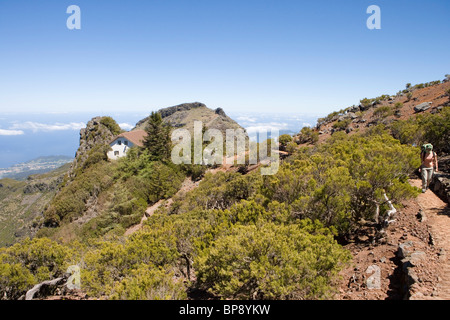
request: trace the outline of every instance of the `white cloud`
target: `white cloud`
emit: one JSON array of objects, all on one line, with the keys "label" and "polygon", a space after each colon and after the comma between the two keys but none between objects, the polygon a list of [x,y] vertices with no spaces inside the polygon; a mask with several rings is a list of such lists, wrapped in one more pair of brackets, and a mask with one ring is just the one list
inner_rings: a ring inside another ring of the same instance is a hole
[{"label": "white cloud", "polygon": [[23,135],[24,133],[24,131],[20,130],[12,130],[0,129],[0,136],[8,136]]},{"label": "white cloud", "polygon": [[256,119],[251,117],[245,116],[241,116],[237,118],[237,120],[242,121],[252,122],[256,122]]},{"label": "white cloud", "polygon": [[304,123],[302,124],[304,128],[305,127],[311,127],[313,126],[309,123],[302,122]]},{"label": "white cloud", "polygon": [[252,134],[259,132],[269,132],[277,130],[279,131],[288,128],[288,123],[283,123],[271,122],[269,123],[259,123],[253,126],[250,126],[246,128],[247,131],[249,135]]},{"label": "white cloud", "polygon": [[128,123],[120,123],[119,125],[121,129],[126,130],[130,130],[134,128],[134,126]]},{"label": "white cloud", "polygon": [[48,124],[28,121],[23,123],[16,123],[11,126],[10,129],[17,130],[17,129],[26,130],[31,130],[34,132],[44,131],[45,132],[53,131],[74,130],[79,130],[85,127],[85,123],[81,122],[62,123]]}]

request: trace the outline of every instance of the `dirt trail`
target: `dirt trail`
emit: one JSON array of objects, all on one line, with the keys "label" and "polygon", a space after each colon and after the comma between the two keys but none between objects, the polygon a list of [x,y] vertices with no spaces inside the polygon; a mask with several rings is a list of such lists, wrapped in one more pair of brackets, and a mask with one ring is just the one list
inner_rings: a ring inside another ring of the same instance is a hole
[{"label": "dirt trail", "polygon": [[[438,278],[438,283],[435,289],[435,293],[426,299],[441,300],[450,300],[450,237],[450,207],[431,191],[427,190],[426,192],[419,195],[417,199],[418,204],[425,213],[428,220],[428,225],[430,226],[434,244],[440,251],[439,262],[440,264]],[[418,179],[410,180],[412,185],[421,188],[421,180]]]},{"label": "dirt trail", "polygon": [[[124,235],[128,236],[139,230],[147,219],[154,214],[154,213],[162,204],[166,207],[170,207],[174,199],[170,198],[166,200],[162,199],[147,208],[139,224],[134,225],[127,229]],[[176,194],[184,193],[188,192],[192,190],[198,186],[199,182],[193,182],[189,177],[184,180],[180,189]]]}]

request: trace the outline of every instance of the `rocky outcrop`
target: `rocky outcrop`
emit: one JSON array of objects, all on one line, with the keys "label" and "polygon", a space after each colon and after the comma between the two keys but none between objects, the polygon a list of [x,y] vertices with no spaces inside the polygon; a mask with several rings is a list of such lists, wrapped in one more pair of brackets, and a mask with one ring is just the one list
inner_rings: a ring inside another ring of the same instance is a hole
[{"label": "rocky outcrop", "polygon": [[202,103],[196,102],[192,103],[187,103],[161,109],[158,111],[161,115],[162,119],[168,117],[178,111],[185,111],[190,110],[195,108],[206,107],[206,105]]},{"label": "rocky outcrop", "polygon": [[215,113],[221,116],[226,117],[227,117],[227,116],[222,108],[217,108],[216,110],[215,108]]},{"label": "rocky outcrop", "polygon": [[450,203],[450,174],[435,173],[433,177],[433,180],[431,186],[430,184],[430,189],[444,201],[448,203]]},{"label": "rocky outcrop", "polygon": [[88,152],[95,146],[102,145],[107,145],[115,136],[108,127],[101,123],[104,117],[94,117],[87,123],[86,127],[80,130],[80,140],[79,147],[76,153],[75,160],[72,165],[69,171],[69,176],[72,177],[74,173],[77,168],[81,167],[86,160],[88,156]]},{"label": "rocky outcrop", "polygon": [[62,176],[57,179],[54,180],[49,183],[45,182],[40,182],[32,184],[29,184],[24,188],[23,193],[26,194],[32,194],[38,192],[42,192],[53,191],[57,189],[58,185],[62,182],[63,178]]},{"label": "rocky outcrop", "polygon": [[422,112],[428,110],[431,106],[432,102],[426,102],[422,103],[416,106],[414,106],[414,111],[417,112]]}]

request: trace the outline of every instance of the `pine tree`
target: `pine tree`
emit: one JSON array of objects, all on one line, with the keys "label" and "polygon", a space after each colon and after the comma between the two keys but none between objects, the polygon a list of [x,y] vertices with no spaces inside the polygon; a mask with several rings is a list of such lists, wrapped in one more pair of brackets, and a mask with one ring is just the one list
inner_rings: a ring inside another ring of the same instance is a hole
[{"label": "pine tree", "polygon": [[160,113],[156,112],[152,112],[149,118],[149,122],[146,128],[147,136],[144,141],[144,148],[148,150],[150,155],[153,160],[166,160],[170,158],[171,150],[170,127],[162,122],[162,118]]}]

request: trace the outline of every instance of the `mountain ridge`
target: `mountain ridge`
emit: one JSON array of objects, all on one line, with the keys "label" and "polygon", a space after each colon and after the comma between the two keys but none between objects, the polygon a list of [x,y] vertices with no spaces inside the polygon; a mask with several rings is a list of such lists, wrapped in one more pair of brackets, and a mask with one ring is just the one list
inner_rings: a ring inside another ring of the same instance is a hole
[{"label": "mountain ridge", "polygon": [[[244,129],[235,121],[226,115],[226,114],[222,108],[211,109],[204,104],[199,102],[194,102],[192,103],[185,103],[169,107],[159,109],[157,112],[159,112],[164,122],[175,128],[186,128],[192,133],[193,131],[194,121],[202,121],[206,129],[212,128],[219,129],[224,135],[226,129]],[[132,130],[145,129],[149,116],[135,123],[137,124]]]}]

